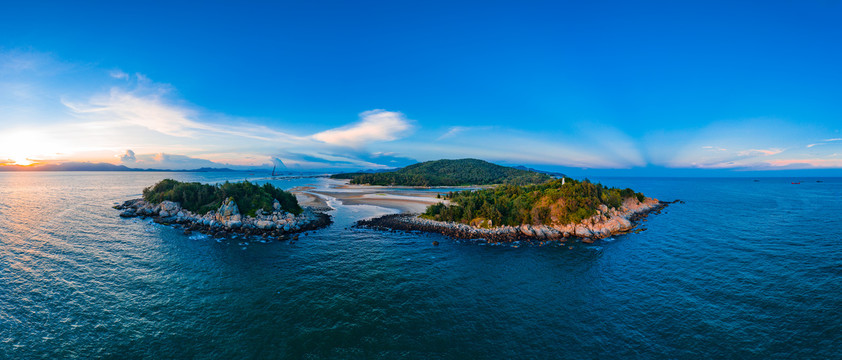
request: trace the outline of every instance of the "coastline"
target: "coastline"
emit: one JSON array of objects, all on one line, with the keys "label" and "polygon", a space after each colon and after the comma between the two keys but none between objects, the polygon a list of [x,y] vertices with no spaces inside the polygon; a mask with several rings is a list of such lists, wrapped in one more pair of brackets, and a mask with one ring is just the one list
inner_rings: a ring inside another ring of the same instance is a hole
[{"label": "coastline", "polygon": [[195,231],[217,238],[224,238],[234,235],[241,235],[245,237],[274,238],[278,240],[297,239],[299,233],[322,228],[332,224],[331,216],[310,207],[303,207],[303,211],[297,215],[284,211],[276,200],[271,211],[260,211],[254,216],[240,214],[237,205],[229,198],[215,211],[211,211],[205,214],[195,214],[181,207],[179,203],[170,201],[165,201],[155,204],[142,199],[129,200],[112,208],[122,211],[119,216],[123,218],[150,218],[156,223],[183,228],[186,236]]},{"label": "coastline", "polygon": [[563,242],[569,238],[578,238],[587,244],[596,240],[641,230],[634,230],[638,223],[651,213],[657,214],[671,203],[675,203],[681,201],[665,202],[650,198],[646,198],[643,203],[632,199],[628,201],[619,209],[608,209],[603,205],[597,214],[581,222],[561,225],[539,225],[501,226],[489,228],[484,228],[461,223],[437,221],[423,218],[418,215],[405,213],[381,216],[377,218],[360,220],[355,226],[380,230],[417,231],[436,233],[459,239],[484,239],[491,243],[521,241],[558,241]]},{"label": "coastline", "polygon": [[[436,198],[437,193],[433,191],[424,191],[416,187],[394,187],[359,185],[350,185],[347,180],[332,180],[336,182],[325,188],[297,188],[290,191],[297,195],[315,197],[317,195],[335,198],[345,205],[370,205],[383,207],[396,210],[403,214],[419,214],[424,212],[427,206],[448,201]],[[324,199],[318,199],[326,205]],[[448,189],[454,187],[445,187],[441,189]]]}]

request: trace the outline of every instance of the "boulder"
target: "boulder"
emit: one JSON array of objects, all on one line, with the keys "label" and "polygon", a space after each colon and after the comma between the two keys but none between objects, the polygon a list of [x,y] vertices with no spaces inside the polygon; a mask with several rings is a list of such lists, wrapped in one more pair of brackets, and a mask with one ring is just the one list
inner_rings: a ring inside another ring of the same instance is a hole
[{"label": "boulder", "polygon": [[162,202],[161,201],[160,208],[161,206],[161,211],[165,211],[170,214],[174,214],[178,212],[181,208],[179,203],[167,200]]},{"label": "boulder", "polygon": [[535,233],[530,225],[523,224],[525,225],[521,225],[519,229],[522,234],[529,237],[535,236]]},{"label": "boulder", "polygon": [[257,227],[263,229],[270,229],[274,228],[275,225],[274,222],[266,220],[258,220],[255,225]]},{"label": "boulder", "polygon": [[225,199],[219,209],[218,214],[223,217],[229,217],[240,213],[237,205],[234,201],[232,197],[228,197],[230,198]]},{"label": "boulder", "polygon": [[589,237],[593,235],[591,231],[585,226],[581,224],[580,224],[575,227],[574,233],[576,236],[585,238]]}]

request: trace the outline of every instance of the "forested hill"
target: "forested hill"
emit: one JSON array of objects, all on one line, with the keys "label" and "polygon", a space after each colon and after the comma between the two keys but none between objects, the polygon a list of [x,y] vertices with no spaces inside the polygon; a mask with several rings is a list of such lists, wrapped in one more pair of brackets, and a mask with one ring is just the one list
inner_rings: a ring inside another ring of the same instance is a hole
[{"label": "forested hill", "polygon": [[391,172],[369,173],[336,174],[331,178],[350,179],[352,184],[388,185],[407,186],[451,186],[474,185],[509,184],[515,185],[538,184],[546,182],[553,178],[549,175],[531,171],[527,171],[498,165],[476,159],[461,159],[457,160],[443,160],[429,161],[411,165]]}]

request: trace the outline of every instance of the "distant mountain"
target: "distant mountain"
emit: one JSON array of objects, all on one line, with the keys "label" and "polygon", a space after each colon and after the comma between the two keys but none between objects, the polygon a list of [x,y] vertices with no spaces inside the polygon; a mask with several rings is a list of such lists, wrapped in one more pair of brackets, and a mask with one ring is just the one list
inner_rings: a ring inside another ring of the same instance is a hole
[{"label": "distant mountain", "polygon": [[[240,170],[235,170],[228,168],[217,168],[204,167],[200,168],[191,170],[183,170],[181,171],[192,172],[231,172],[242,171]],[[241,170],[244,171],[257,171],[255,170]]]},{"label": "distant mountain", "polygon": [[137,171],[137,169],[132,169],[122,165],[117,165],[106,163],[73,162],[72,162],[65,162],[67,163],[55,164],[51,164],[28,166],[13,165],[0,167],[0,171]]},{"label": "distant mountain", "polygon": [[552,179],[550,175],[502,166],[476,159],[460,159],[458,160],[441,160],[422,162],[389,172],[371,173],[337,174],[331,177],[338,179],[351,179],[352,184],[390,185],[407,186],[450,186],[473,185],[508,184],[521,185],[543,183]]},{"label": "distant mountain", "polygon": [[118,165],[107,163],[73,162],[64,162],[66,163],[26,166],[14,165],[0,166],[0,171],[139,171],[162,172],[235,172],[240,170],[234,170],[227,168],[215,168],[205,167],[189,170],[175,170],[153,169],[146,169],[130,168],[123,165]]},{"label": "distant mountain", "polygon": [[566,175],[562,173],[557,172],[553,172],[535,169],[526,167],[522,165],[517,165],[519,166],[512,166],[512,168],[518,169],[520,170],[536,172],[546,174],[551,176],[555,178],[559,178],[566,177]]}]

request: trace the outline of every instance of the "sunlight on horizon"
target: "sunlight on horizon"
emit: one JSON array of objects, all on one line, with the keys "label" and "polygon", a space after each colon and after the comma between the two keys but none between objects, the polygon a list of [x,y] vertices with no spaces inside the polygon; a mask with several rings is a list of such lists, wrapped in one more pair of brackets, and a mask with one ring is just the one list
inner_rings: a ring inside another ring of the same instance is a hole
[{"label": "sunlight on horizon", "polygon": [[17,165],[26,166],[34,164],[38,162],[39,158],[51,153],[56,153],[54,146],[45,134],[27,130],[25,131],[15,131],[8,134],[0,135],[0,159],[12,161],[8,165]]}]

